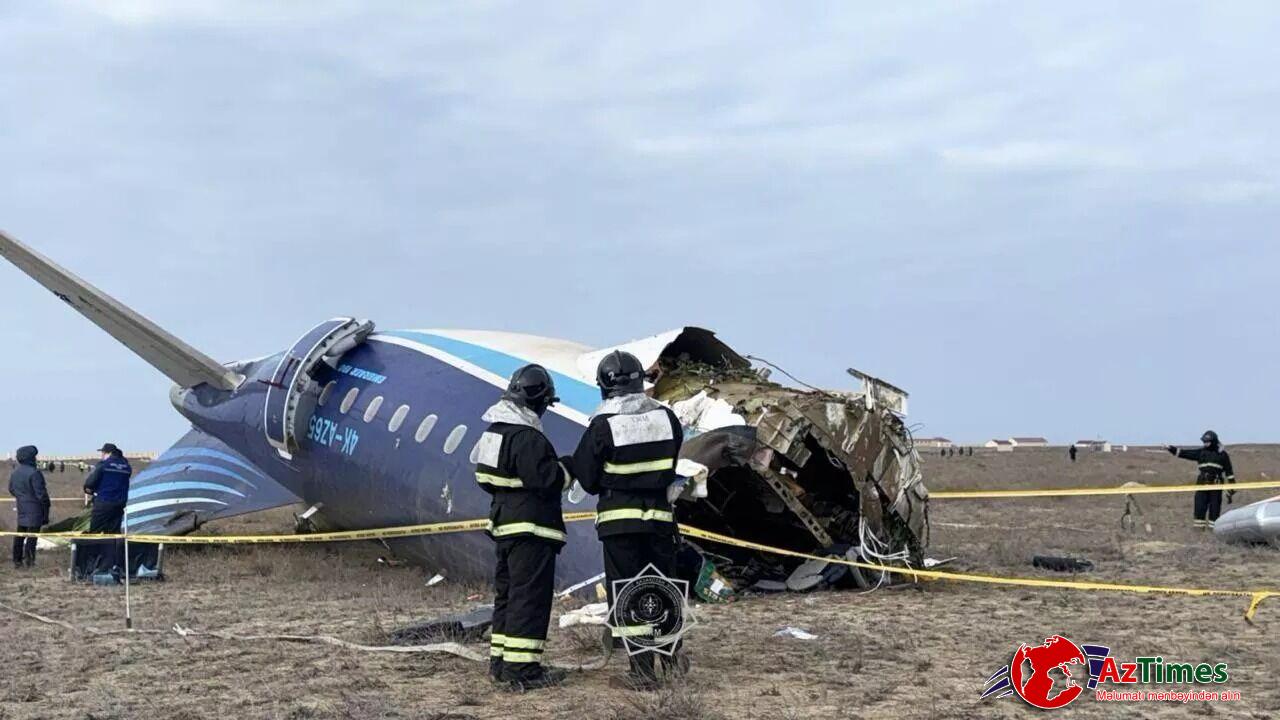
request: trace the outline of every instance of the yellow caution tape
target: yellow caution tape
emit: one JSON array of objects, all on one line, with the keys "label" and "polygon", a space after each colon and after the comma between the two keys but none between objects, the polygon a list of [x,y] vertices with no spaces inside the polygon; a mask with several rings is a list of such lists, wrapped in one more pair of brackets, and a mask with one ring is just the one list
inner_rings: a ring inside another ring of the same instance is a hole
[{"label": "yellow caution tape", "polygon": [[742,540],[681,524],[681,532],[686,536],[723,544],[775,554],[846,565],[859,568],[910,576],[915,580],[924,579],[942,580],[1031,587],[1120,592],[1172,594],[1199,596],[1219,596],[1248,597],[1251,601],[1244,617],[1251,623],[1260,604],[1266,598],[1280,595],[1280,591],[1268,590],[1237,590],[1203,589],[1071,581],[1031,578],[1019,578],[916,569],[879,565],[838,558],[826,557],[788,550]]},{"label": "yellow caution tape", "polygon": [[[22,532],[0,531],[0,536],[16,536],[74,540],[106,540],[127,538],[132,542],[197,545],[202,544],[269,544],[314,543],[369,540],[467,532],[487,529],[490,523],[487,519],[470,520],[359,530],[341,531],[306,534],[270,535],[200,536],[194,535],[102,534],[82,532]],[[593,519],[596,513],[590,512],[564,514],[565,522],[579,522]]]},{"label": "yellow caution tape", "polygon": [[[1028,587],[1201,596],[1226,596],[1251,598],[1244,618],[1251,623],[1261,602],[1268,598],[1280,595],[1280,591],[1203,589],[1007,577],[894,567],[810,554],[747,541],[681,524],[680,529],[684,535],[717,543],[779,555],[840,564],[869,570],[909,576],[914,580],[929,579]],[[232,544],[307,543],[367,540],[465,532],[487,529],[489,520],[470,520],[375,529],[295,535],[189,536],[127,535],[131,541],[171,544]],[[96,534],[73,532],[49,533],[0,531],[0,536],[14,536],[90,540],[124,539],[124,534]],[[595,517],[593,511],[564,514],[565,523],[588,521]]]},{"label": "yellow caution tape", "polygon": [[[1230,484],[1205,485],[1197,484],[1150,486],[1140,485],[1109,487],[1045,489],[1001,489],[942,491],[931,491],[928,496],[930,500],[947,499],[982,499],[1029,497],[1090,496],[1145,494],[1195,492],[1209,490],[1244,490],[1280,488],[1280,479],[1267,481],[1252,481]],[[64,498],[51,498],[52,502],[83,502],[83,497],[66,497]],[[12,498],[0,498],[0,501],[11,503],[16,501]]]},{"label": "yellow caution tape", "polygon": [[1252,481],[1243,483],[1210,485],[1200,484],[1152,486],[1141,485],[1114,487],[1047,489],[1008,489],[961,491],[938,491],[929,493],[929,500],[946,499],[1012,498],[1021,497],[1094,496],[1105,495],[1124,495],[1190,492],[1220,490],[1245,490],[1275,488],[1280,488],[1280,481]]}]

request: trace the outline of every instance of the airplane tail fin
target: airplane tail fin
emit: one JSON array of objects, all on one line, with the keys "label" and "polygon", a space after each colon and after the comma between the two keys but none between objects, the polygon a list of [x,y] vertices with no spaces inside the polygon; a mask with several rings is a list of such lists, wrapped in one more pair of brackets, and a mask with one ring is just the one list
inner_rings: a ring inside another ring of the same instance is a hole
[{"label": "airplane tail fin", "polygon": [[206,355],[193,348],[147,319],[25,245],[0,232],[0,254],[21,270],[179,385],[188,388],[204,383],[222,390],[234,390],[240,383],[242,378]]},{"label": "airplane tail fin", "polygon": [[278,483],[246,457],[213,436],[193,427],[181,440],[132,478],[126,512],[128,532],[147,534],[185,534],[206,522],[301,502],[291,491]]}]

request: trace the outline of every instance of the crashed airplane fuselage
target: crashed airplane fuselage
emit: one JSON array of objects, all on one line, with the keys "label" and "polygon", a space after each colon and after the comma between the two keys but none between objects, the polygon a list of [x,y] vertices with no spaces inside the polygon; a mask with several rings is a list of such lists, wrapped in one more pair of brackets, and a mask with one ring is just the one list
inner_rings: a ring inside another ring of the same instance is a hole
[{"label": "crashed airplane fuselage", "polygon": [[[528,361],[543,364],[553,375],[562,401],[543,418],[546,433],[560,453],[571,453],[601,397],[593,381],[597,360],[615,347],[630,350],[655,371],[654,396],[671,405],[686,426],[685,467],[698,468],[707,493],[677,505],[678,519],[705,529],[788,549],[895,562],[918,562],[927,537],[927,496],[902,418],[906,394],[868,377],[857,393],[791,389],[775,383],[705,329],[686,328],[611,348],[592,349],[567,341],[503,332],[431,330],[376,331],[370,322],[341,317],[317,325],[282,352],[263,359],[220,365],[28,248],[0,234],[0,253],[176,382],[170,401],[194,426],[188,434],[133,480],[126,516],[130,533],[186,533],[211,520],[301,502],[313,507],[313,518],[334,529],[375,528],[487,517],[489,496],[476,485],[470,453],[485,427],[480,417],[501,393],[511,372]],[[475,532],[387,540],[394,553],[455,578],[485,578],[492,572],[492,543]],[[713,558],[718,575],[739,588],[763,579],[785,578],[799,563],[764,554],[690,543],[697,557]],[[593,577],[602,570],[601,550],[590,522],[570,523],[568,541],[559,558],[557,583],[562,588]],[[566,499],[565,512],[593,510],[593,497]]]}]

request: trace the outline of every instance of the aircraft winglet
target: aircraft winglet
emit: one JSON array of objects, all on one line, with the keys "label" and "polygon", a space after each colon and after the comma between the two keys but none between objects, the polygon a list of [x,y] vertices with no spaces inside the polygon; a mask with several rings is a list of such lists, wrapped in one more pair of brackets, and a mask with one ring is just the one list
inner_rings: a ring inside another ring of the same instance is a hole
[{"label": "aircraft winglet", "polygon": [[25,245],[0,232],[0,255],[6,259],[179,385],[188,388],[204,383],[222,390],[234,390],[243,378],[206,355],[193,348],[147,319]]}]

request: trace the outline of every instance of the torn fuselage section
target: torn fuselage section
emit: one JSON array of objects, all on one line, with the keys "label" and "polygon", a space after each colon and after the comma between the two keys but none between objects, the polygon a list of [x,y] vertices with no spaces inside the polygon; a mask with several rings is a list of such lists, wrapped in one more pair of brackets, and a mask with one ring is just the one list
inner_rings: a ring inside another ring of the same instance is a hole
[{"label": "torn fuselage section", "polygon": [[[761,544],[822,556],[838,556],[874,563],[921,566],[927,539],[927,492],[910,436],[899,411],[905,408],[905,393],[867,375],[861,393],[795,389],[773,382],[735,354],[730,359],[718,345],[714,355],[700,357],[673,343],[657,359],[658,378],[653,394],[674,409],[686,431],[681,457],[707,467],[707,495],[677,504],[679,521],[710,531]],[[687,541],[734,589],[781,588],[794,574],[807,572],[803,560],[756,551]],[[883,580],[840,566],[831,568],[826,585],[866,586]]]}]

